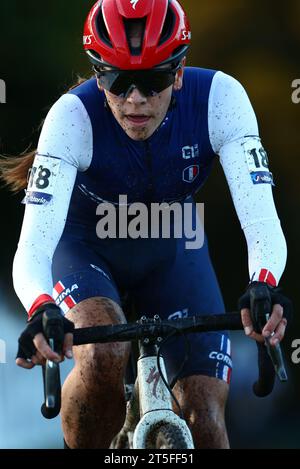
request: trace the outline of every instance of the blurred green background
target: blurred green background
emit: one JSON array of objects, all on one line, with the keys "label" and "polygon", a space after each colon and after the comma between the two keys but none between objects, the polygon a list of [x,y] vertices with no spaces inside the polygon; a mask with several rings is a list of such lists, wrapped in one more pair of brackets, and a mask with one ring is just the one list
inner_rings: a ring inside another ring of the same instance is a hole
[{"label": "blurred green background", "polygon": [[[299,418],[300,365],[291,363],[291,340],[300,337],[300,321],[297,309],[299,302],[299,282],[298,275],[300,227],[299,217],[299,188],[300,106],[292,103],[292,81],[300,77],[300,0],[276,2],[265,0],[184,0],[183,4],[191,20],[193,36],[193,44],[188,61],[190,65],[221,70],[236,77],[246,88],[258,118],[263,143],[268,152],[276,183],[274,195],[288,244],[289,254],[287,267],[281,283],[295,304],[295,317],[284,344],[290,380],[288,385],[276,387],[273,397],[261,400],[252,397],[250,386],[255,374],[255,347],[237,334],[234,340],[234,357],[236,364],[227,418],[232,447],[300,447]],[[84,18],[94,1],[60,2],[56,0],[32,1],[0,0],[0,79],[5,80],[7,87],[7,104],[0,104],[0,154],[16,154],[36,145],[39,133],[39,125],[51,105],[76,79],[77,75],[89,75],[90,68],[82,49],[82,31]],[[7,355],[10,361],[7,365],[0,364],[0,414],[0,447],[59,447],[59,439],[53,440],[38,414],[38,407],[35,403],[30,413],[31,398],[25,399],[22,393],[16,394],[15,398],[20,407],[26,405],[26,416],[15,407],[11,394],[17,381],[20,387],[33,387],[33,379],[12,365],[16,347],[15,338],[23,326],[20,318],[25,318],[22,308],[14,294],[11,278],[11,266],[19,235],[23,212],[20,202],[22,195],[12,197],[7,190],[1,189],[1,204],[0,337],[7,341]],[[238,298],[248,282],[247,255],[245,243],[220,165],[216,164],[214,171],[199,197],[206,207],[206,229],[210,243],[211,254],[221,285],[228,311],[234,309]],[[9,437],[9,432],[16,432],[17,427],[24,429],[35,428],[40,437],[35,439],[26,438],[24,430],[17,445],[15,437]],[[39,381],[39,373],[34,371],[35,380]],[[53,427],[53,433],[59,431]]]}]

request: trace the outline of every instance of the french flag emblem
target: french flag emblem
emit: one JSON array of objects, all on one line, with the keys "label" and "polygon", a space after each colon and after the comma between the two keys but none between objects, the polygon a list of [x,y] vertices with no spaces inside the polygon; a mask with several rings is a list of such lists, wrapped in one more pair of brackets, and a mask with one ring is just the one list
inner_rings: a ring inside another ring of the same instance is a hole
[{"label": "french flag emblem", "polygon": [[70,288],[65,287],[61,281],[58,282],[57,282],[53,289],[53,297],[57,305],[61,307],[61,308],[65,314],[72,308],[77,304],[72,295],[70,293],[79,287],[75,284]]},{"label": "french flag emblem", "polygon": [[190,166],[184,170],[183,175],[183,180],[188,183],[190,183],[194,182],[197,177],[198,177],[200,170],[198,165],[192,165],[194,166]]}]

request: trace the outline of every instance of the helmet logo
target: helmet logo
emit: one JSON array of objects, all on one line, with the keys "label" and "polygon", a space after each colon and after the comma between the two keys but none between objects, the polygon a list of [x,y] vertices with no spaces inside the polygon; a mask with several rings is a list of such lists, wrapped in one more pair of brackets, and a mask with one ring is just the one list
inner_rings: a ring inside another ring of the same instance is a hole
[{"label": "helmet logo", "polygon": [[91,45],[92,43],[92,35],[85,35],[87,36],[83,36],[83,44],[86,45]]},{"label": "helmet logo", "polygon": [[192,36],[192,35],[191,31],[185,30],[183,30],[182,33],[182,41],[191,40]]},{"label": "helmet logo", "polygon": [[139,0],[130,0],[130,2],[134,10],[136,9],[136,6]]}]

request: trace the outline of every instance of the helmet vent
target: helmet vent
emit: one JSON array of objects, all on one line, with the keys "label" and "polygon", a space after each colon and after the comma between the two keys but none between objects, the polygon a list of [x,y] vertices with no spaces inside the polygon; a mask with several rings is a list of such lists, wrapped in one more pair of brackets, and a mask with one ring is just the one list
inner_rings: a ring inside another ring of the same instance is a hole
[{"label": "helmet vent", "polygon": [[146,23],[146,17],[142,18],[134,19],[127,20],[129,19],[124,19],[125,30],[130,51],[133,56],[138,56],[142,54],[143,43]]},{"label": "helmet vent", "polygon": [[96,22],[97,31],[99,35],[103,42],[105,42],[109,47],[113,48],[106,25],[104,19],[103,14],[101,9],[97,17]]},{"label": "helmet vent", "polygon": [[160,39],[159,43],[159,47],[160,46],[166,42],[172,35],[173,34],[176,20],[175,15],[172,9],[169,4],[165,21]]}]

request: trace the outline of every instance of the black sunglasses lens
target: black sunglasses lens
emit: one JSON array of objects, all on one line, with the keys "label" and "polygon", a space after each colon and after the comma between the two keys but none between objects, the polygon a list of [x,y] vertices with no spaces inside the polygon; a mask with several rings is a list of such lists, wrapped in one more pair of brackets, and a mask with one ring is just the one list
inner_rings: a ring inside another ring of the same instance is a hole
[{"label": "black sunglasses lens", "polygon": [[141,76],[141,84],[142,84],[148,89],[149,93],[149,95],[155,93],[160,93],[171,85],[173,85],[175,80],[175,74],[171,72],[150,72],[143,77],[143,79]]},{"label": "black sunglasses lens", "polygon": [[98,76],[101,86],[108,91],[118,96],[122,94],[124,89],[124,84],[120,78],[120,73],[118,72],[107,72],[103,73],[100,73]]},{"label": "black sunglasses lens", "polygon": [[118,96],[125,96],[133,86],[137,87],[145,96],[149,97],[159,93],[173,84],[175,80],[175,73],[172,71],[164,72],[166,71],[160,71],[156,72],[150,71],[127,72],[109,71],[107,72],[100,72],[99,77],[100,83],[103,87],[105,89]]}]

